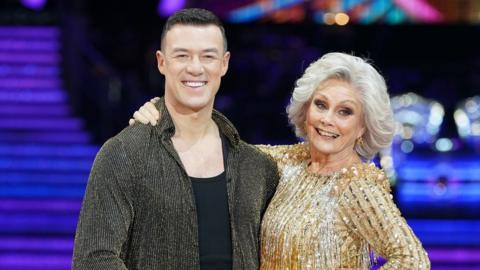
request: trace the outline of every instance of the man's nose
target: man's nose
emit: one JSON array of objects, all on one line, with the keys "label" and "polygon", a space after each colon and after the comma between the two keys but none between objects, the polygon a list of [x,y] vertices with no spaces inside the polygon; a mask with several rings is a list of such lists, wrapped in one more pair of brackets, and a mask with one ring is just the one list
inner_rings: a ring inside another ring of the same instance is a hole
[{"label": "man's nose", "polygon": [[187,66],[187,72],[194,75],[198,75],[203,73],[204,69],[203,65],[198,57],[193,57],[189,62]]}]

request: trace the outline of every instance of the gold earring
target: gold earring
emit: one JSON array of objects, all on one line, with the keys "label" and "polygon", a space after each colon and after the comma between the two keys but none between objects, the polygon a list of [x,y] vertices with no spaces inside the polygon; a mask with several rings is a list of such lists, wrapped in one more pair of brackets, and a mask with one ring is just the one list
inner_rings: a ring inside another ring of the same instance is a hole
[{"label": "gold earring", "polygon": [[364,142],[362,137],[360,137],[356,140],[356,144],[360,146],[360,147],[364,147]]}]

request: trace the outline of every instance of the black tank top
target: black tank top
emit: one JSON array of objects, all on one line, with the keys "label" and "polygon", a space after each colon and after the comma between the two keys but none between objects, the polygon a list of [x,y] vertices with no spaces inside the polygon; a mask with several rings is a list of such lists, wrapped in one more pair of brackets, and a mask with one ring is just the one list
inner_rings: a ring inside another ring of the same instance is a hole
[{"label": "black tank top", "polygon": [[[232,244],[228,203],[226,176],[225,171],[219,175],[209,178],[198,178],[190,177],[195,197],[197,213],[199,241],[200,267],[201,270],[232,270]],[[222,138],[224,150],[224,160],[226,155],[224,138]]]}]

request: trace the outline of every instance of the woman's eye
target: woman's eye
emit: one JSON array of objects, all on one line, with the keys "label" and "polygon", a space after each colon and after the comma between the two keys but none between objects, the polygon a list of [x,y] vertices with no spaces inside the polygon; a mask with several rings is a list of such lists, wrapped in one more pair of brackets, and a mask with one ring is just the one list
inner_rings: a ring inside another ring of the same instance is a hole
[{"label": "woman's eye", "polygon": [[315,100],[314,103],[317,107],[323,109],[327,107],[325,103],[324,102],[319,100]]},{"label": "woman's eye", "polygon": [[339,114],[343,116],[347,116],[353,114],[353,111],[350,109],[341,109],[339,112]]}]

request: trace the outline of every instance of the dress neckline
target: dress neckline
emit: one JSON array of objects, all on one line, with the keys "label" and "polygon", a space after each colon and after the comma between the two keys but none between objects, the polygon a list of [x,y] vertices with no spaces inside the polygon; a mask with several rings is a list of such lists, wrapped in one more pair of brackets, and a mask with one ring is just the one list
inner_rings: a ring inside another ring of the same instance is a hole
[{"label": "dress neckline", "polygon": [[370,165],[374,163],[366,163],[362,162],[351,164],[353,165],[343,167],[335,171],[330,172],[326,173],[322,173],[310,172],[308,168],[310,161],[305,159],[302,163],[303,170],[305,171],[306,175],[312,176],[323,177],[330,177],[336,175],[344,174],[351,170],[352,171],[357,171],[367,166],[372,166]]}]

